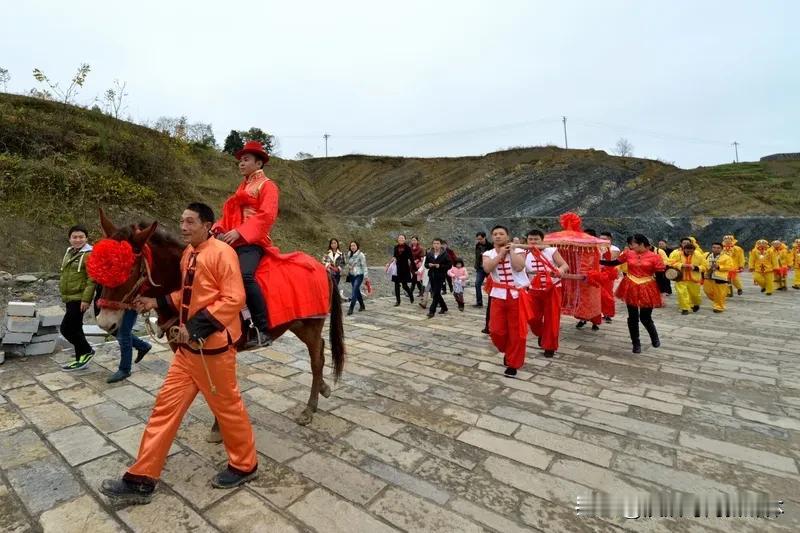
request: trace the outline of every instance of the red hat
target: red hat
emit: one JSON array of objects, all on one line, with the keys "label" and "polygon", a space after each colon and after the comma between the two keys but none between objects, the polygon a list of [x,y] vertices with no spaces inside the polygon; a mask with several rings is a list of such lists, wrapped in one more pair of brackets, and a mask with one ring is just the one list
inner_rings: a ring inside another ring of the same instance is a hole
[{"label": "red hat", "polygon": [[249,153],[261,158],[265,164],[269,159],[269,155],[264,148],[261,142],[257,141],[247,141],[242,149],[236,152],[235,155],[236,159],[238,160],[245,154]]}]

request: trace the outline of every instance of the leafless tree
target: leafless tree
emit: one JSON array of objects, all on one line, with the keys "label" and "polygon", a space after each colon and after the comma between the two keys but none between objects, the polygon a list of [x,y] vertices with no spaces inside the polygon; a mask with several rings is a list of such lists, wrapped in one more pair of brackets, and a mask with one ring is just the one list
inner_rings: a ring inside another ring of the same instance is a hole
[{"label": "leafless tree", "polygon": [[302,160],[311,158],[315,157],[310,153],[301,151],[296,154],[295,159],[298,160]]},{"label": "leafless tree", "polygon": [[118,80],[114,80],[114,87],[107,89],[104,95],[104,104],[108,113],[118,119],[120,114],[127,106],[124,99],[129,95],[125,91],[127,82],[121,82]]},{"label": "leafless tree", "polygon": [[634,147],[628,140],[624,138],[620,138],[617,142],[614,150],[616,154],[622,157],[629,157],[633,155],[633,151]]},{"label": "leafless tree", "polygon": [[6,91],[8,82],[10,81],[11,77],[8,69],[0,68],[0,86],[4,92]]}]

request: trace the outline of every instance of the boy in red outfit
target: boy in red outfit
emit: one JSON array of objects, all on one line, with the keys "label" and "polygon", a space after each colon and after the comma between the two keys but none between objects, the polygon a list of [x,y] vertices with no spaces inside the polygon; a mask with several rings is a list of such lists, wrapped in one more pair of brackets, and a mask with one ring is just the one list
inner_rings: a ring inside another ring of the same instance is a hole
[{"label": "boy in red outfit", "polygon": [[531,330],[538,338],[539,345],[544,351],[544,357],[552,358],[558,348],[560,324],[562,292],[561,276],[569,271],[569,266],[555,247],[543,247],[544,233],[539,230],[530,230],[527,236],[528,252],[526,256],[526,272],[532,282],[528,293],[533,309],[533,317],[529,322]]}]

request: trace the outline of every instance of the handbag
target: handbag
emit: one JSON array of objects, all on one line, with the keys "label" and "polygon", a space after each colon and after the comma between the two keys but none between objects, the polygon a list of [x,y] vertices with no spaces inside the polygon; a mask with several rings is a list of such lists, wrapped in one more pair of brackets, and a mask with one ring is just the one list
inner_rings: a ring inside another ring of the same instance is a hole
[{"label": "handbag", "polygon": [[353,275],[349,273],[348,273],[345,280],[347,284],[348,283],[352,283],[353,279]]}]

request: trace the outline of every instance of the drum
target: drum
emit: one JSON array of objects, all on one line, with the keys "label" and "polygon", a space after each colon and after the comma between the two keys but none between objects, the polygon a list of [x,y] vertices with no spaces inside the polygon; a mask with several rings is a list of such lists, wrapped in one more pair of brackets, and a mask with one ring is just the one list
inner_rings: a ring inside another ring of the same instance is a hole
[{"label": "drum", "polygon": [[667,267],[665,271],[665,276],[669,281],[677,282],[682,280],[682,271],[679,269],[671,267]]}]

